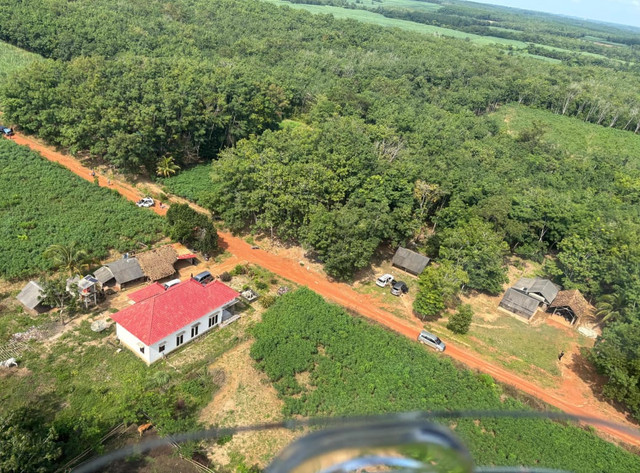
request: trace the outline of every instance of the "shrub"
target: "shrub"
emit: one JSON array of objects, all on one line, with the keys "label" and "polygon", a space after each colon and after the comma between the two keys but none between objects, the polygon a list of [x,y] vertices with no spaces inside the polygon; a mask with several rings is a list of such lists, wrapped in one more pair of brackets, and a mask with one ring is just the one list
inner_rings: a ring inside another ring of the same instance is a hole
[{"label": "shrub", "polygon": [[276,297],[273,295],[264,295],[260,300],[261,305],[265,308],[269,308],[270,307],[275,303]]},{"label": "shrub", "polygon": [[459,334],[464,334],[468,332],[472,320],[473,314],[473,310],[470,305],[464,304],[459,307],[457,312],[452,315],[448,321],[447,328],[453,332]]},{"label": "shrub", "polygon": [[247,269],[245,265],[238,264],[235,267],[231,272],[232,275],[235,276],[239,275],[243,275],[247,273]]},{"label": "shrub", "polygon": [[224,282],[228,282],[231,281],[232,277],[232,275],[228,272],[224,271],[220,276],[220,280]]},{"label": "shrub", "polygon": [[269,288],[268,284],[263,281],[259,281],[261,280],[255,282],[256,288],[259,290],[265,290]]}]

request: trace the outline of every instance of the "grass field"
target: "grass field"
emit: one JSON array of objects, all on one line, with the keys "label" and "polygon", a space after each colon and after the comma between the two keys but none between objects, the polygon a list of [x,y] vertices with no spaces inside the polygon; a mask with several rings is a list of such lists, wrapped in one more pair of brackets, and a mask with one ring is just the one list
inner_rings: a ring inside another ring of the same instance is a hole
[{"label": "grass field", "polygon": [[[338,7],[316,5],[298,4],[294,4],[281,0],[263,0],[277,5],[286,6],[293,8],[303,9],[316,14],[332,14],[335,18],[344,19],[351,19],[367,23],[388,27],[396,27],[404,30],[439,36],[444,36],[462,39],[468,38],[472,43],[481,45],[492,44],[498,44],[521,49],[527,47],[524,42],[489,36],[482,36],[463,32],[455,30],[403,20],[384,17],[383,15],[363,10],[353,9],[346,9]],[[413,3],[408,1],[404,3]]]},{"label": "grass field", "polygon": [[441,8],[441,5],[434,3],[430,3],[426,1],[410,0],[363,0],[357,5],[355,0],[350,0],[350,3],[360,7],[375,8],[379,7],[392,8],[401,8],[419,11],[435,11]]},{"label": "grass field", "polygon": [[39,55],[25,51],[3,42],[0,42],[0,80],[5,80],[8,75],[17,70],[28,65],[32,62],[41,59]]},{"label": "grass field", "polygon": [[106,257],[112,248],[122,252],[137,247],[138,242],[151,243],[159,239],[164,225],[163,219],[147,209],[140,209],[114,191],[99,187],[71,173],[63,167],[45,160],[37,154],[6,139],[0,139],[0,275],[7,278],[20,278],[51,269],[51,263],[41,255],[49,245],[76,242],[93,256],[100,259]]},{"label": "grass field", "polygon": [[517,133],[526,128],[530,128],[534,122],[541,122],[546,128],[542,140],[559,147],[572,155],[579,156],[591,156],[595,155],[606,156],[617,156],[621,158],[629,158],[630,162],[639,165],[638,154],[640,147],[640,136],[630,132],[587,123],[575,118],[555,114],[548,111],[530,108],[513,104],[502,107],[493,116],[497,118],[502,128],[510,133]]},{"label": "grass field", "polygon": [[162,184],[170,192],[176,195],[189,199],[202,205],[204,196],[206,195],[207,191],[211,184],[211,176],[212,169],[211,164],[207,163],[191,167],[182,171],[175,176],[163,180]]}]

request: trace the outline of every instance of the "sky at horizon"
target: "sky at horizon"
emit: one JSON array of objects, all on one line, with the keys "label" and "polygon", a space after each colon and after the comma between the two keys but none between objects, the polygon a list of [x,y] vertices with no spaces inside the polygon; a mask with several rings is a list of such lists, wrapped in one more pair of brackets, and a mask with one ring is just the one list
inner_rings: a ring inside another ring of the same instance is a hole
[{"label": "sky at horizon", "polygon": [[640,27],[640,0],[470,0],[480,3],[499,5],[570,16],[587,19]]}]

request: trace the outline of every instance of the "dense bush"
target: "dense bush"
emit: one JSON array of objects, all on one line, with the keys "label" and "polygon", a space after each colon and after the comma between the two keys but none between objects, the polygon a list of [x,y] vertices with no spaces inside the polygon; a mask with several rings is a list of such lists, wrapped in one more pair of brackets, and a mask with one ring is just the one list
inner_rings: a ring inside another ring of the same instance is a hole
[{"label": "dense bush", "polygon": [[468,332],[472,321],[473,315],[473,311],[472,307],[468,304],[464,304],[459,306],[457,311],[451,315],[447,324],[447,328],[453,332],[459,334],[464,334]]},{"label": "dense bush", "polygon": [[[290,416],[336,416],[420,410],[525,410],[524,405],[506,395],[485,376],[478,376],[469,371],[458,369],[446,358],[427,351],[417,343],[348,315],[342,308],[325,303],[321,297],[305,288],[281,297],[263,316],[263,321],[253,329],[256,340],[250,352],[260,367],[274,383],[284,401],[284,412]],[[469,446],[479,465],[531,465],[583,472],[622,471],[637,471],[640,467],[640,459],[580,428],[549,421],[507,418],[503,419],[457,419],[454,430]],[[303,386],[297,381],[296,373],[310,372],[309,385]]]},{"label": "dense bush", "polygon": [[136,248],[138,242],[151,243],[159,238],[163,225],[162,219],[149,210],[138,208],[113,191],[97,187],[34,153],[7,140],[0,140],[0,276],[11,278],[23,277],[50,269],[55,263],[42,255],[49,245],[76,242],[79,247],[87,250],[92,258],[105,258],[110,248],[123,252]]},{"label": "dense bush", "polygon": [[167,213],[167,218],[169,234],[172,238],[204,254],[210,255],[216,252],[218,248],[218,237],[217,232],[210,218],[193,210],[188,204],[172,204]]}]

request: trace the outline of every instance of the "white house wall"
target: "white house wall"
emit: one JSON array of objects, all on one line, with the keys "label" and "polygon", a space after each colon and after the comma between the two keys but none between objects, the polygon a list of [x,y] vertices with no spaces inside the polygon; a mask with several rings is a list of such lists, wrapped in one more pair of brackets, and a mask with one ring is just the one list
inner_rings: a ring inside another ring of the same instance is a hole
[{"label": "white house wall", "polygon": [[[116,335],[119,340],[126,346],[137,356],[143,360],[148,364],[151,364],[150,357],[150,352],[149,347],[143,344],[136,336],[132,334],[127,330],[119,324],[116,323]],[[145,352],[144,354],[140,352],[140,347],[141,343],[145,348]]]},{"label": "white house wall", "polygon": [[[235,304],[238,301],[234,301],[208,313],[200,318],[178,330],[150,346],[145,346],[145,354],[140,353],[139,348],[140,340],[117,323],[117,337],[128,347],[148,364],[150,364],[161,359],[163,355],[167,355],[178,348],[184,346],[192,340],[206,333],[210,330],[220,325],[222,318],[222,311],[227,308]],[[218,313],[218,319],[216,324],[208,328],[209,317]],[[191,327],[199,323],[199,332],[195,337],[191,338]],[[176,337],[184,331],[183,343],[176,347]],[[159,353],[159,346],[165,343],[165,350]]]}]

